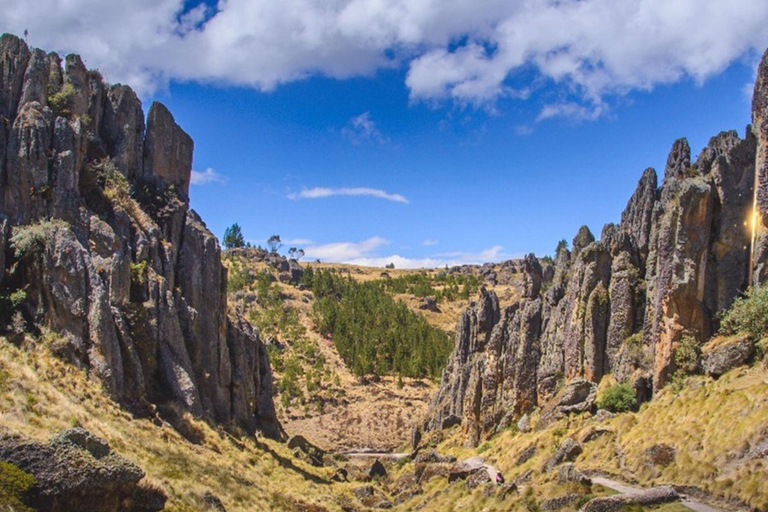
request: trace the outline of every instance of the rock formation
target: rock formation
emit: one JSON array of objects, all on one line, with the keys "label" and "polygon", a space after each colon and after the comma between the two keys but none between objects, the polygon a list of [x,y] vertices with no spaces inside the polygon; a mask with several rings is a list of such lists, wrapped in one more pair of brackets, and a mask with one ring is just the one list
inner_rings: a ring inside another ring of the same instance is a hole
[{"label": "rock formation", "polygon": [[142,481],[145,475],[142,469],[111,450],[106,441],[81,428],[74,428],[56,435],[46,444],[8,435],[0,436],[0,460],[34,477],[35,483],[29,491],[26,498],[35,511],[50,512],[77,510],[87,510],[91,512],[147,512],[163,510],[166,500],[165,492],[157,486]]},{"label": "rock formation", "polygon": [[[694,162],[686,139],[675,141],[667,161],[661,186],[654,169],[645,170],[618,223],[605,225],[598,241],[585,225],[573,240],[571,250],[559,248],[552,274],[544,276],[534,256],[527,257],[523,264],[523,298],[502,311],[495,294],[482,291],[480,299],[463,314],[457,326],[454,352],[446,367],[425,428],[437,429],[460,420],[467,444],[474,445],[556,396],[564,384],[577,377],[596,383],[609,372],[621,381],[631,381],[641,401],[666,384],[675,371],[675,352],[684,333],[703,343],[717,330],[717,317],[748,285],[751,270],[754,284],[763,284],[768,277],[768,52],[760,67],[753,102],[753,123],[742,140],[733,130],[713,137]],[[754,197],[758,213],[753,266],[750,262],[751,238],[750,220]]]},{"label": "rock formation", "polygon": [[77,55],[67,56],[62,70],[60,56],[30,49],[16,36],[4,35],[0,39],[0,297],[22,290],[26,297],[18,310],[31,328],[42,325],[61,335],[67,342],[56,350],[98,379],[115,398],[138,412],[152,410],[152,404],[175,402],[196,416],[251,432],[259,430],[275,438],[282,435],[272,404],[271,375],[266,349],[247,321],[226,310],[226,277],[217,240],[188,204],[193,142],[163,105],[155,102],[150,109],[146,129],[140,100],[128,86],[105,84],[98,72],[88,71]]}]

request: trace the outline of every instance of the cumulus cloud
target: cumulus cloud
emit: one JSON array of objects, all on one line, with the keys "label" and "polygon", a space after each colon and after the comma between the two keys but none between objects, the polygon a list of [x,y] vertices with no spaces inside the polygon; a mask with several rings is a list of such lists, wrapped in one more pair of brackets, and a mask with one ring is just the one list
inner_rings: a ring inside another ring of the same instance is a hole
[{"label": "cumulus cloud", "polygon": [[219,173],[214,168],[208,168],[203,171],[191,170],[191,185],[204,185],[214,183],[224,184],[228,181],[227,177]]},{"label": "cumulus cloud", "polygon": [[[248,86],[263,90],[318,74],[341,79],[372,74],[379,69],[403,65],[408,68],[406,83],[413,101],[449,101],[486,108],[504,96],[523,98],[542,83],[554,84],[566,98],[543,110],[539,120],[565,115],[588,119],[605,112],[600,107],[605,96],[652,88],[688,77],[701,82],[744,55],[760,51],[768,44],[768,2],[751,0],[518,0],[444,0],[440,2],[409,0],[220,0],[215,8],[177,0],[68,0],[39,0],[32,2],[0,0],[0,29],[20,34],[28,27],[31,45],[82,53],[91,67],[100,68],[111,81],[128,82],[144,94],[175,79]],[[585,109],[566,107],[575,101]]]},{"label": "cumulus cloud", "polygon": [[388,143],[389,139],[383,135],[371,117],[370,112],[366,112],[350,119],[347,125],[342,130],[342,134],[350,140],[353,144],[357,145],[362,142],[369,141],[375,142],[381,145]]},{"label": "cumulus cloud", "polygon": [[381,255],[381,249],[389,245],[389,241],[381,237],[375,236],[359,242],[339,242],[305,247],[305,256],[327,262],[343,263],[374,267],[384,267],[391,263],[397,268],[433,268],[466,264],[478,264],[501,260],[504,256],[502,246],[495,246],[477,253],[456,252],[439,254],[422,258],[410,258],[397,254]]},{"label": "cumulus cloud", "polygon": [[409,203],[408,199],[402,195],[389,193],[384,190],[364,187],[347,187],[337,188],[316,187],[309,189],[305,189],[297,193],[290,193],[287,197],[294,200],[301,199],[313,199],[326,198],[336,196],[368,196],[406,204]]},{"label": "cumulus cloud", "polygon": [[363,257],[370,254],[379,248],[389,244],[389,240],[375,236],[359,242],[340,242],[310,246],[305,248],[305,256],[314,259],[331,262],[345,262]]}]

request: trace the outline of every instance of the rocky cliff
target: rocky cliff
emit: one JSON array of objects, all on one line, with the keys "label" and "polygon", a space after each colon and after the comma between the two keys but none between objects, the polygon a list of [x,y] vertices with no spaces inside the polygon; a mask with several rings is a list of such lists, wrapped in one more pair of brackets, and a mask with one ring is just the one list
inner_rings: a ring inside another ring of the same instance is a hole
[{"label": "rocky cliff", "polygon": [[[618,223],[605,225],[598,241],[586,226],[580,229],[569,250],[561,249],[556,256],[554,277],[542,284],[542,269],[533,254],[525,259],[525,289],[521,301],[502,310],[495,295],[487,292],[463,314],[456,331],[455,350],[443,374],[440,388],[425,426],[429,430],[460,422],[468,443],[474,445],[556,395],[575,376],[596,383],[609,372],[621,381],[631,381],[641,401],[666,384],[676,369],[675,353],[684,335],[702,343],[717,330],[717,314],[727,308],[748,285],[751,273],[754,285],[768,280],[768,110],[768,52],[760,68],[753,101],[753,123],[742,140],[733,130],[714,136],[694,161],[686,139],[675,141],[667,161],[660,187],[654,169],[645,170]],[[754,200],[758,212],[754,264],[751,260],[752,241],[751,216]]]},{"label": "rocky cliff", "polygon": [[114,397],[137,412],[147,412],[162,404],[177,404],[194,415],[251,432],[259,430],[275,438],[281,435],[271,398],[271,373],[265,348],[249,324],[226,310],[226,272],[222,266],[218,241],[188,204],[193,142],[161,103],[151,105],[146,124],[141,102],[129,86],[105,84],[98,72],[87,70],[78,55],[60,56],[29,47],[14,35],[0,37],[0,285],[2,330],[45,327],[65,338],[52,349],[97,377]]}]

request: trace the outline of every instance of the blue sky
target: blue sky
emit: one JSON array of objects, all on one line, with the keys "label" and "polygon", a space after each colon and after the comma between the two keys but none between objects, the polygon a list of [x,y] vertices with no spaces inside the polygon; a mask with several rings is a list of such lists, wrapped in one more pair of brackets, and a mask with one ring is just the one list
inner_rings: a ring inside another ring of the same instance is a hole
[{"label": "blue sky", "polygon": [[758,60],[768,41],[768,4],[736,1],[724,7],[713,1],[630,0],[620,7],[606,0],[503,2],[499,0],[450,0],[439,5],[421,0],[394,0],[387,4],[370,0],[285,0],[280,9],[263,0],[231,0],[215,8],[194,2],[138,0],[129,8],[111,0],[72,0],[66,9],[53,0],[50,17],[9,0],[0,0],[0,30],[20,33],[29,26],[31,45],[81,53],[90,67],[98,67],[111,80],[133,84],[148,107],[153,98],[164,102],[195,141],[192,205],[218,236],[233,222],[240,223],[247,239],[260,243],[273,233],[307,250],[307,257],[381,265],[418,266],[502,260],[529,252],[549,254],[561,238],[570,240],[583,223],[598,235],[604,223],[617,221],[644,168],[651,166],[662,172],[667,152],[676,138],[687,136],[695,154],[720,130],[737,129],[742,137],[749,118],[749,91]]}]

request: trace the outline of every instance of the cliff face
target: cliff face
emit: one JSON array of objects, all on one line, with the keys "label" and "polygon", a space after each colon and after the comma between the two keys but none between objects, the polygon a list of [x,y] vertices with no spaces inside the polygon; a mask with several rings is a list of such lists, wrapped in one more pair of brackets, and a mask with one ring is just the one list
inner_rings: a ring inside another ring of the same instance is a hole
[{"label": "cliff face", "polygon": [[495,294],[485,292],[463,315],[456,329],[455,350],[443,374],[441,386],[425,426],[434,430],[460,421],[468,444],[474,445],[555,396],[564,384],[577,376],[596,383],[609,372],[621,381],[631,380],[641,400],[665,385],[675,370],[675,352],[684,333],[689,333],[702,343],[717,330],[717,313],[729,307],[738,294],[749,285],[751,238],[750,221],[754,195],[759,215],[754,261],[753,283],[762,285],[768,277],[768,132],[768,52],[761,65],[753,102],[753,125],[742,140],[735,132],[723,132],[713,138],[693,163],[686,139],[676,140],[669,156],[660,187],[654,169],[645,170],[617,225],[606,224],[598,241],[586,227],[579,229],[570,251],[563,249],[556,256],[555,275],[541,294],[536,284],[542,281],[541,267],[532,255],[526,258],[524,299],[501,311]]},{"label": "cliff face", "polygon": [[199,417],[276,437],[281,435],[271,398],[271,374],[265,348],[249,324],[226,309],[226,270],[222,267],[218,242],[196,213],[189,208],[188,193],[194,144],[161,103],[151,105],[146,126],[141,103],[130,87],[105,84],[98,73],[87,70],[78,56],[68,55],[63,66],[58,55],[28,48],[20,38],[4,34],[0,40],[0,294],[22,290],[26,297],[18,308],[29,327],[42,324],[63,335],[67,342],[54,350],[99,378],[114,397],[137,411],[148,411],[152,404],[175,402]]}]

